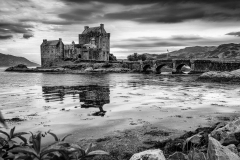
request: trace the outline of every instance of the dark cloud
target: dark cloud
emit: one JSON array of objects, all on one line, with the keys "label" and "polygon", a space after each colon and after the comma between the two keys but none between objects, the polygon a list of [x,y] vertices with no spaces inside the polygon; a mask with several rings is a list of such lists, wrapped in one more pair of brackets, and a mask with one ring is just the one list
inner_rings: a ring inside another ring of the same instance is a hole
[{"label": "dark cloud", "polygon": [[172,36],[171,40],[172,38],[172,40],[185,41],[190,41],[203,40],[204,38],[197,36],[186,36],[178,35],[176,36]]},{"label": "dark cloud", "polygon": [[132,38],[126,39],[123,41],[138,42],[155,42],[159,41],[157,42],[162,41],[160,42],[167,41],[177,41],[175,42],[180,41],[196,41],[203,40],[205,39],[199,36],[189,35],[175,35],[169,38],[152,37],[144,37]]},{"label": "dark cloud", "polygon": [[179,42],[180,43],[174,42],[169,42],[165,41],[167,42],[159,42],[149,43],[147,42],[143,43],[145,42],[139,43],[129,43],[119,44],[115,44],[111,45],[111,47],[116,48],[147,48],[162,47],[177,46],[184,46],[183,44]]},{"label": "dark cloud", "polygon": [[14,23],[0,22],[0,31],[4,31],[10,33],[28,33],[28,32],[32,30],[29,28],[34,28],[32,27],[34,26],[25,24],[19,23]]},{"label": "dark cloud", "polygon": [[24,33],[23,36],[24,39],[28,39],[34,36],[32,33]]},{"label": "dark cloud", "polygon": [[236,4],[240,5],[239,4],[239,0],[203,0],[121,0],[117,1],[109,0],[62,0],[63,2],[68,3],[70,2],[75,3],[87,3],[92,2],[109,3],[113,4],[130,5],[147,4],[152,4],[157,3],[168,4],[185,3],[189,3],[206,4],[216,5],[233,8],[237,8]]},{"label": "dark cloud", "polygon": [[231,32],[226,34],[227,35],[231,35],[235,36],[240,37],[240,32]]},{"label": "dark cloud", "polygon": [[0,35],[0,40],[4,40],[13,38],[13,36],[11,35]]},{"label": "dark cloud", "polygon": [[143,8],[139,8],[126,11],[123,11],[105,14],[105,18],[108,19],[119,20],[117,19],[124,20],[129,20],[144,23],[177,23],[192,20],[196,20],[198,19],[210,21],[227,21],[240,20],[240,11],[228,9],[225,9],[214,6],[207,6],[195,4],[191,4],[185,5],[180,4],[166,5],[159,4]]},{"label": "dark cloud", "polygon": [[[177,23],[192,20],[198,20],[196,19],[215,21],[227,21],[240,20],[240,12],[238,9],[240,6],[240,1],[238,0],[183,0],[123,0],[119,1],[105,0],[62,0],[63,2],[68,3],[76,3],[80,4],[83,3],[99,2],[103,5],[107,6],[109,4],[119,4],[128,6],[125,10],[107,13],[102,17],[100,16],[95,19],[98,20],[127,20],[134,21],[142,23]],[[81,22],[88,22],[89,19],[91,19],[91,15],[96,15],[98,7],[92,7],[91,9],[85,10],[73,10],[68,13],[64,13],[59,15],[60,18],[74,20]],[[142,6],[142,7],[128,8],[134,5],[138,5]],[[143,7],[144,3],[149,7]],[[94,3],[92,3],[92,5],[97,5]]]},{"label": "dark cloud", "polygon": [[[0,34],[2,34],[0,39],[9,39],[13,37],[13,35],[18,34],[23,34],[23,38],[27,39],[33,36],[32,31],[30,28],[34,28],[32,27],[34,26],[21,23],[14,23],[0,22]],[[7,35],[4,34],[9,34]]]},{"label": "dark cloud", "polygon": [[152,37],[142,37],[126,39],[120,41],[116,41],[112,43],[111,47],[114,48],[120,48],[132,50],[137,50],[141,52],[152,50],[162,50],[165,48],[179,47],[196,46],[213,46],[222,44],[227,43],[238,43],[239,39],[237,38],[225,39],[227,38],[204,38],[199,36],[191,35],[176,35],[168,38]]},{"label": "dark cloud", "polygon": [[90,23],[100,19],[103,14],[104,16],[104,9],[102,9],[106,6],[103,4],[91,4],[91,7],[87,9],[82,9],[84,8],[78,7],[79,8],[73,7],[75,8],[67,12],[59,14],[58,17],[65,20],[66,21],[72,23]]},{"label": "dark cloud", "polygon": [[60,25],[68,25],[75,24],[78,22],[70,20],[69,19],[67,20],[68,19],[64,20],[54,20],[40,19],[35,19],[27,18],[29,19],[22,18],[24,19],[20,19],[20,22],[36,22],[45,24]]}]

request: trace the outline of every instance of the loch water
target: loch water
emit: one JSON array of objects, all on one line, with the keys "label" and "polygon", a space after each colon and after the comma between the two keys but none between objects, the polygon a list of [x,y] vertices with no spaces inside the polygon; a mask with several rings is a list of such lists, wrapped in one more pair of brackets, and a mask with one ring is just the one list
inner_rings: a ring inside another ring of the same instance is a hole
[{"label": "loch water", "polygon": [[[50,129],[59,134],[75,133],[80,134],[84,137],[94,137],[106,134],[116,130],[122,130],[143,125],[155,124],[172,129],[181,130],[179,129],[190,130],[200,124],[206,124],[210,123],[209,117],[217,117],[222,114],[238,113],[240,109],[238,102],[240,89],[234,85],[207,83],[196,82],[198,75],[166,75],[127,73],[81,74],[63,74],[4,72],[4,68],[0,68],[0,109],[10,128],[16,126],[17,130],[32,131],[46,131]],[[197,120],[197,123],[193,123],[193,119]],[[181,119],[176,115],[181,115]]]}]

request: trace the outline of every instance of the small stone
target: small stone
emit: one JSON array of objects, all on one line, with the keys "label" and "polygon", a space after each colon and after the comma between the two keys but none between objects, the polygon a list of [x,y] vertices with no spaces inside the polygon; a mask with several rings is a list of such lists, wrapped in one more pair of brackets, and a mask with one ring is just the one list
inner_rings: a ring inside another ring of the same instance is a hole
[{"label": "small stone", "polygon": [[168,160],[188,160],[187,155],[183,154],[185,153],[180,152],[176,152],[174,153],[168,157]]},{"label": "small stone", "polygon": [[162,150],[158,149],[153,149],[155,150],[148,150],[138,153],[137,153],[132,156],[130,160],[144,160],[142,159],[147,160],[166,160],[165,156],[163,154]]}]

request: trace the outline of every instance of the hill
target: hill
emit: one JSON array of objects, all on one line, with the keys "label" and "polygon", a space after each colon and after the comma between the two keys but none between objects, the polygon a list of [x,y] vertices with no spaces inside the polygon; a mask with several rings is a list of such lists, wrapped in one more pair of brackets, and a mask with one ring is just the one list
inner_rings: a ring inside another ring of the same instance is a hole
[{"label": "hill", "polygon": [[[216,49],[216,47],[214,46],[195,46],[193,47],[186,47],[186,48],[175,51],[173,51],[168,53],[169,58],[188,58],[186,59],[193,58],[204,58],[208,57],[210,51],[212,51]],[[152,59],[156,59],[167,58],[167,53],[163,53],[165,54],[146,54],[148,58]]]},{"label": "hill", "polygon": [[181,49],[177,51],[170,52],[169,55],[170,57],[185,58],[204,58],[208,57],[210,51],[212,51],[216,49],[216,47],[214,46],[196,46],[192,47],[187,47],[183,49]]},{"label": "hill", "polygon": [[214,50],[209,52],[208,54],[208,58],[213,58],[230,59],[240,59],[240,44],[228,43],[230,44],[224,44],[220,45]]},{"label": "hill", "polygon": [[32,62],[27,59],[23,57],[19,57],[11,55],[8,55],[0,53],[0,67],[5,67],[14,66],[19,64],[23,64],[29,66],[39,66],[39,64]]},{"label": "hill", "polygon": [[[175,51],[169,52],[168,54],[169,58],[181,58],[185,59],[194,58],[211,58],[218,59],[240,59],[240,44],[228,43],[230,44],[224,44],[217,46],[219,47],[211,46],[202,46],[186,47],[186,48]],[[150,54],[146,53],[148,59],[160,59],[167,58],[167,53],[161,54]]]}]

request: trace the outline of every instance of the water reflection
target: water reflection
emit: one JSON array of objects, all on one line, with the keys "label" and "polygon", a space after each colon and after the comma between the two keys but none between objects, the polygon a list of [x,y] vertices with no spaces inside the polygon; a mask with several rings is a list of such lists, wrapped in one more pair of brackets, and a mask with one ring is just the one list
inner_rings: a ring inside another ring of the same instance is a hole
[{"label": "water reflection", "polygon": [[104,116],[106,112],[106,111],[103,110],[103,106],[106,104],[110,103],[110,91],[109,86],[89,85],[85,86],[43,86],[42,88],[43,96],[46,102],[63,101],[64,101],[67,96],[68,95],[72,95],[72,99],[79,99],[79,102],[83,102],[81,104],[81,108],[99,108],[99,111],[93,113],[92,115],[95,116]]}]

